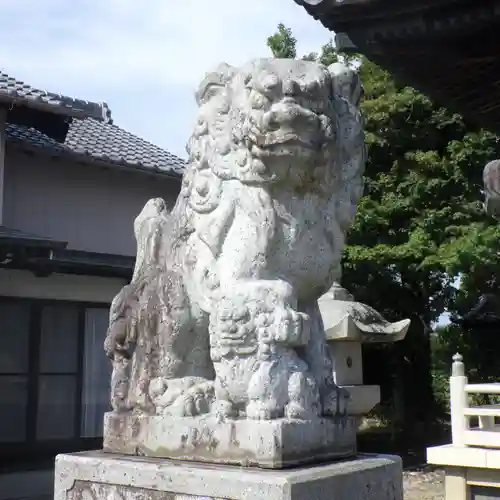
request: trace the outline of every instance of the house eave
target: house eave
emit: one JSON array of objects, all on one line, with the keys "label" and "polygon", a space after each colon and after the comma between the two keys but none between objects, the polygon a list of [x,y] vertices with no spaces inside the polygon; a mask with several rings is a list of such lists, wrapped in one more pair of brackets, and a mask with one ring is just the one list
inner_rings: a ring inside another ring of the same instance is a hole
[{"label": "house eave", "polygon": [[14,254],[8,259],[1,255],[0,268],[6,269],[27,270],[40,277],[47,277],[54,273],[61,274],[80,275],[111,278],[118,278],[131,281],[136,258],[125,256],[64,249],[45,251],[32,251],[28,249],[24,249]]},{"label": "house eave", "polygon": [[61,273],[104,277],[121,278],[131,280],[135,263],[135,258],[127,256],[63,249],[52,252],[50,259],[41,259],[37,262],[33,261],[32,264],[36,264],[40,267],[48,270],[52,273]]},{"label": "house eave", "polygon": [[65,160],[85,165],[92,165],[108,169],[156,177],[167,178],[176,182],[182,182],[182,174],[178,174],[172,171],[162,170],[148,166],[128,163],[126,162],[116,162],[108,161],[98,158],[93,157],[87,154],[79,154],[71,151],[61,152],[56,152],[40,147],[29,145],[21,141],[17,141],[7,140],[7,148],[12,148],[18,151],[29,154],[38,155],[50,159],[61,160]]},{"label": "house eave", "polygon": [[38,235],[28,233],[3,226],[0,226],[0,248],[33,248],[53,250],[63,249],[67,247],[67,242],[65,242]]}]

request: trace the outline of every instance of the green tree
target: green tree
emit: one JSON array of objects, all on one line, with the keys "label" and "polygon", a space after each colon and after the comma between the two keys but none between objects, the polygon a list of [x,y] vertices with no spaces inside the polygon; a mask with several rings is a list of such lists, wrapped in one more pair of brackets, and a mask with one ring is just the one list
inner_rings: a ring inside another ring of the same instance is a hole
[{"label": "green tree", "polygon": [[[483,213],[480,200],[481,176],[483,165],[500,154],[499,139],[491,133],[474,130],[459,116],[437,105],[424,95],[392,78],[387,72],[362,56],[353,57],[338,53],[332,43],[323,46],[319,54],[306,56],[328,65],[340,59],[350,63],[356,62],[366,92],[362,106],[366,122],[366,140],[369,153],[365,178],[365,193],[359,204],[357,217],[349,234],[344,257],[343,285],[360,301],[370,304],[393,321],[407,316],[413,321],[406,340],[393,346],[372,348],[366,351],[367,382],[381,383],[384,388],[392,387],[390,393],[399,418],[410,430],[417,421],[425,422],[435,406],[432,389],[430,335],[434,323],[447,308],[453,307],[458,293],[453,285],[454,277],[461,273],[472,283],[480,268],[485,276],[499,266],[498,252],[493,251],[500,240],[500,230]],[[277,56],[274,46],[269,44],[271,51]],[[386,368],[384,377],[381,367]]]},{"label": "green tree", "polygon": [[296,58],[296,40],[292,34],[291,29],[285,27],[284,24],[280,23],[277,28],[277,32],[267,38],[267,44],[276,58],[288,58],[292,59]]}]

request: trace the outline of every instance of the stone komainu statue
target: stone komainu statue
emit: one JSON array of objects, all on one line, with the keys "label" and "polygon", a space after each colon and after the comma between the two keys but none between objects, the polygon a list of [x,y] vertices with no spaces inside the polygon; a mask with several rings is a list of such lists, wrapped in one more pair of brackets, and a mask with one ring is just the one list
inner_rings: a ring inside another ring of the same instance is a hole
[{"label": "stone komainu statue", "polygon": [[361,194],[365,155],[363,124],[359,109],[362,88],[356,72],[338,63],[328,68],[311,61],[260,59],[238,68],[223,64],[207,75],[197,91],[198,119],[188,145],[189,161],[175,206],[169,213],[162,199],[150,200],[134,223],[138,249],[133,280],[114,298],[104,350],[113,361],[112,400],[114,412],[136,412],[157,415],[194,416],[209,412],[224,418],[274,419],[279,418],[306,419],[344,414],[348,395],[335,384],[317,299],[338,279],[345,234],[355,214],[357,201]]}]

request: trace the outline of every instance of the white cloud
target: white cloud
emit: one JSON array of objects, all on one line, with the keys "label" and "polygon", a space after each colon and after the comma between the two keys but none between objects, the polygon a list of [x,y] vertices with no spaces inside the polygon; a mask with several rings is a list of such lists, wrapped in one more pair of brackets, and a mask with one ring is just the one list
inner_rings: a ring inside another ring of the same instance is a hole
[{"label": "white cloud", "polygon": [[253,0],[249,2],[230,0],[149,0],[141,2],[129,0],[51,0],[44,2],[29,0],[3,0],[0,21],[0,67],[6,72],[35,86],[90,100],[108,101],[117,124],[181,156],[196,112],[192,94],[203,74],[221,61],[239,65],[249,58],[269,55],[265,40],[281,21],[291,29],[298,40],[300,53],[315,51],[332,37],[331,33],[314,20],[292,0]]}]

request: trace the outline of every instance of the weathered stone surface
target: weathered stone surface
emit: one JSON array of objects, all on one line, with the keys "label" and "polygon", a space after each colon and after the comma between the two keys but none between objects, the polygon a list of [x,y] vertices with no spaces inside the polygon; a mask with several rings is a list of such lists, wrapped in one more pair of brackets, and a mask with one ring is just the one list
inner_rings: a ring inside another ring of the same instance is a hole
[{"label": "weathered stone surface", "polygon": [[110,455],[99,452],[85,452],[77,454],[58,456],[56,460],[54,500],[100,500],[105,498],[119,500],[294,500],[403,500],[402,489],[402,469],[400,457],[388,456],[364,456],[336,463],[283,470],[263,471],[256,469],[217,465],[207,465],[120,455]]},{"label": "weathered stone surface", "polygon": [[247,419],[219,421],[212,415],[178,418],[167,418],[152,416],[118,415],[109,412],[105,417],[105,429],[104,450],[122,453],[195,461],[232,464],[246,466],[257,466],[265,468],[279,468],[324,460],[351,456],[355,454],[357,419],[353,418],[344,419],[320,418],[311,421],[280,419],[265,421],[258,421]]},{"label": "weathered stone surface", "polygon": [[[207,75],[198,90],[199,117],[188,146],[190,159],[176,205],[169,214],[162,199],[150,200],[134,223],[138,247],[134,278],[113,301],[105,349],[114,366],[111,387],[113,408],[117,415],[145,415],[162,419],[179,419],[209,414],[214,417],[206,421],[209,428],[219,422],[290,420],[287,429],[311,427],[303,436],[323,438],[315,429],[320,418],[331,419],[330,427],[336,429],[339,421],[347,428],[348,392],[334,383],[331,357],[317,300],[338,278],[345,234],[355,214],[357,201],[362,192],[365,157],[363,123],[358,106],[362,91],[356,72],[338,63],[328,68],[307,60],[258,59],[238,68],[223,64]],[[109,426],[105,438],[111,450],[119,438]],[[309,443],[311,453],[323,444],[301,440]],[[339,453],[344,453],[345,439],[339,437]],[[153,438],[164,444],[164,435]],[[227,456],[229,463],[240,458]]]}]

